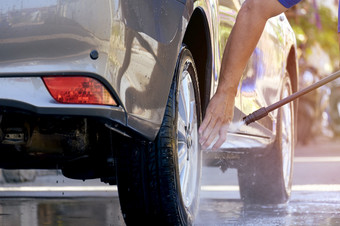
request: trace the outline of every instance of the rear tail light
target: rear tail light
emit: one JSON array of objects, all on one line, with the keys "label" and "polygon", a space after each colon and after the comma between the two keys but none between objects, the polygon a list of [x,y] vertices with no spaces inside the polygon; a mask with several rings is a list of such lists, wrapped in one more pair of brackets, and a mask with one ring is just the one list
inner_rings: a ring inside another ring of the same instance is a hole
[{"label": "rear tail light", "polygon": [[76,76],[77,77],[43,77],[43,80],[47,88],[52,96],[56,101],[60,103],[71,104],[86,104],[109,105],[117,105],[111,95],[105,87],[99,82],[93,78]]}]

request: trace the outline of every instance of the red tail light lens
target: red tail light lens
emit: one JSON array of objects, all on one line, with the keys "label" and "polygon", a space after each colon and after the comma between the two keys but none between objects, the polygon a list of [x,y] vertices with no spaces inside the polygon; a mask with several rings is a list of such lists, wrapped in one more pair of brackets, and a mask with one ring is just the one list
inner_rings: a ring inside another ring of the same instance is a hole
[{"label": "red tail light lens", "polygon": [[73,104],[87,104],[110,105],[117,105],[111,95],[108,91],[101,83],[91,77],[77,77],[44,77],[43,80],[47,88],[52,96],[56,101],[60,103]]}]

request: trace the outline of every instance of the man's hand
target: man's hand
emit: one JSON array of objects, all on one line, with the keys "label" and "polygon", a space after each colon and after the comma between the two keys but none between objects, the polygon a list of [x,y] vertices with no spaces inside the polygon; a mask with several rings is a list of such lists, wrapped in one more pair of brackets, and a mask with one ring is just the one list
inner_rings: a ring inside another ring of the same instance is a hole
[{"label": "man's hand", "polygon": [[203,148],[205,149],[209,147],[216,137],[218,137],[218,139],[212,148],[214,150],[219,148],[223,144],[226,139],[227,131],[230,123],[233,117],[233,114],[235,98],[233,95],[230,96],[224,93],[216,93],[211,99],[207,108],[205,117],[199,129],[200,137],[200,142]]}]

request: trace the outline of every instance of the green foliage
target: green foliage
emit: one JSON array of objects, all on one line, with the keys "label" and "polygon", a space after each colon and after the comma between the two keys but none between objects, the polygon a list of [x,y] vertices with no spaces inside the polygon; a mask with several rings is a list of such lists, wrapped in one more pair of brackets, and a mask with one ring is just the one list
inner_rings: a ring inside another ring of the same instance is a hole
[{"label": "green foliage", "polygon": [[328,53],[334,64],[338,62],[339,45],[337,35],[337,18],[333,16],[329,8],[324,7],[320,7],[318,12],[320,17],[321,27],[320,29],[317,25],[317,23],[314,9],[311,6],[307,7],[306,4],[300,7],[307,8],[306,12],[308,13],[306,15],[302,15],[294,18],[290,18],[289,20],[295,33],[297,38],[298,46],[303,46],[306,54],[310,53],[310,48],[315,44],[313,43],[318,42],[324,50]]}]

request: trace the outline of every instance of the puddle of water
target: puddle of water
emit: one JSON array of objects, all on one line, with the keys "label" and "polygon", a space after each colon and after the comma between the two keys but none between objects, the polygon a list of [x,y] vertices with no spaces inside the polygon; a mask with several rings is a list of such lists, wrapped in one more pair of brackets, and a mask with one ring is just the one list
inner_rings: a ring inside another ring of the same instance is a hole
[{"label": "puddle of water", "polygon": [[100,225],[107,226],[116,225],[118,226],[125,225],[122,215],[121,216],[119,201],[117,197],[113,198],[109,198],[79,198],[57,199],[28,199],[6,198],[0,200],[0,225],[15,226],[23,226],[27,225],[34,226],[42,225],[46,226],[59,225]]},{"label": "puddle of water", "polygon": [[288,225],[340,225],[340,203],[334,200],[339,200],[337,192],[328,192],[323,194],[318,192],[311,192],[307,194],[304,192],[295,192],[294,197],[289,203],[277,205],[246,205],[240,200],[226,199],[222,200],[202,199],[200,209],[195,225],[197,226],[202,225]]}]

